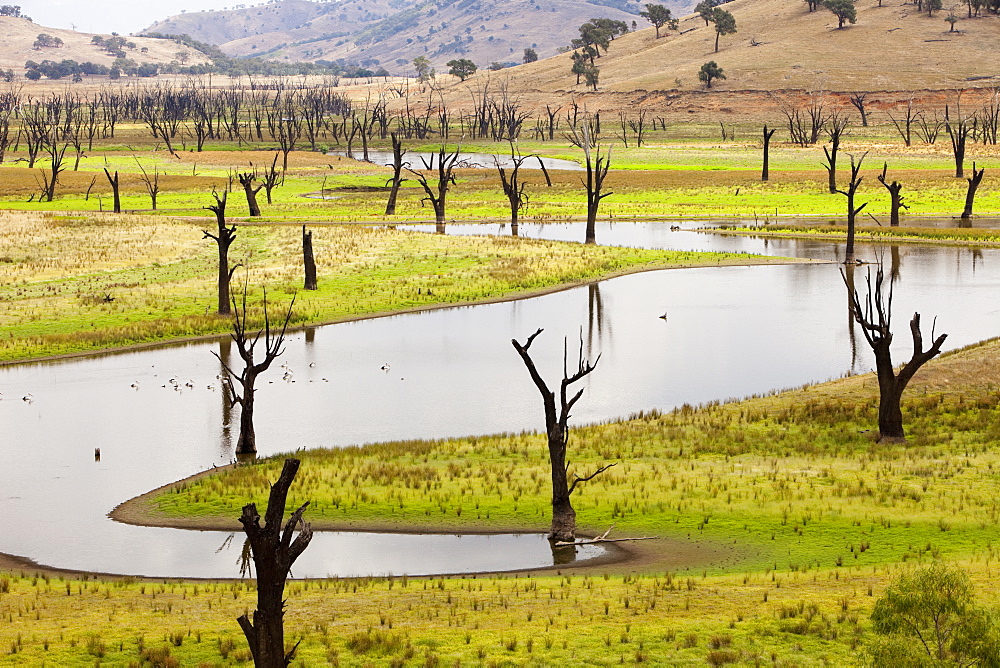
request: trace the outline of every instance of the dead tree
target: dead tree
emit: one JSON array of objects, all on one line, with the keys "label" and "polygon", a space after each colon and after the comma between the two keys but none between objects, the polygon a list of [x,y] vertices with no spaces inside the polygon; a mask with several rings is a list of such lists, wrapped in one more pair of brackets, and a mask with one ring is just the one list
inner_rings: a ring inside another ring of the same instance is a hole
[{"label": "dead tree", "polygon": [[257,608],[254,612],[252,622],[245,613],[237,620],[247,639],[255,666],[262,668],[283,668],[293,661],[299,643],[285,652],[283,618],[285,603],[283,596],[286,579],[294,562],[306,549],[313,535],[310,524],[301,519],[308,501],[293,512],[282,530],[281,524],[288,492],[300,465],[298,459],[286,459],[280,477],[271,487],[263,527],[255,503],[244,505],[239,519],[244,528],[257,574]]},{"label": "dead tree", "polygon": [[317,290],[318,288],[316,269],[313,250],[312,239],[312,231],[307,231],[306,226],[302,225],[302,241],[304,268],[304,290]]},{"label": "dead tree", "polygon": [[140,161],[136,158],[136,162],[141,172],[143,181],[151,200],[151,208],[154,212],[157,208],[157,198],[159,190],[159,176],[158,170],[154,165],[154,172],[152,176],[147,173]]},{"label": "dead tree", "polygon": [[961,108],[959,104],[956,111],[958,118],[953,121],[950,117],[948,108],[946,105],[944,123],[945,129],[950,138],[952,146],[955,165],[955,178],[964,178],[964,159],[966,151],[966,145],[967,139],[974,124],[970,124],[969,120],[963,117],[961,113]]},{"label": "dead tree", "polygon": [[901,194],[902,185],[894,180],[889,184],[886,179],[887,169],[887,163],[884,162],[882,173],[877,177],[880,183],[888,190],[891,199],[890,220],[890,227],[899,227],[899,216],[900,208],[910,208],[903,202],[904,198]]},{"label": "dead tree", "polygon": [[836,162],[841,140],[849,122],[849,118],[841,117],[836,111],[829,117],[829,123],[826,130],[831,143],[831,147],[824,146],[823,149],[827,162],[823,166],[828,170],[828,187],[830,194],[838,193],[836,181]]},{"label": "dead tree", "polygon": [[772,137],[776,131],[776,129],[768,129],[766,123],[763,128],[763,161],[761,179],[762,182],[767,182],[769,179],[769,146]]},{"label": "dead tree", "polygon": [[42,171],[42,179],[43,181],[41,198],[48,202],[52,202],[54,197],[59,175],[66,169],[63,165],[65,154],[70,144],[66,142],[61,142],[57,140],[58,130],[54,128],[46,141],[46,148],[50,158],[50,168],[49,172]]},{"label": "dead tree", "polygon": [[283,181],[284,175],[284,171],[278,170],[276,166],[278,157],[276,152],[271,167],[263,171],[262,180],[266,195],[267,203],[272,205],[272,191],[279,183]]},{"label": "dead tree", "polygon": [[494,156],[495,163],[502,185],[505,194],[509,201],[511,217],[512,236],[518,236],[519,229],[519,212],[528,206],[529,198],[524,191],[526,183],[520,179],[520,170],[524,161],[532,157],[538,157],[533,155],[523,155],[516,151],[511,141],[511,159],[512,167],[509,173],[502,167],[498,158]]},{"label": "dead tree", "polygon": [[108,179],[112,189],[113,195],[113,209],[114,213],[121,213],[121,205],[119,183],[119,174],[117,170],[115,172],[113,178],[108,170],[105,166],[104,171]]},{"label": "dead tree", "polygon": [[913,101],[911,97],[907,102],[904,116],[899,119],[895,118],[891,113],[888,113],[890,120],[908,148],[912,143],[912,132],[914,124],[920,120],[923,116],[920,112],[915,111],[913,107]]},{"label": "dead tree", "polygon": [[868,94],[867,92],[855,92],[850,95],[849,98],[850,103],[859,111],[862,123],[862,127],[868,127],[867,106],[866,107]]},{"label": "dead tree", "polygon": [[909,324],[913,343],[913,352],[910,360],[897,372],[892,362],[890,348],[892,340],[891,323],[892,297],[893,289],[890,281],[887,295],[883,297],[883,271],[880,265],[873,288],[871,278],[871,271],[868,272],[866,301],[862,303],[856,289],[851,296],[854,307],[854,315],[875,355],[877,376],[879,385],[879,408],[878,412],[879,442],[905,442],[901,410],[901,396],[906,386],[918,369],[941,352],[941,347],[948,334],[937,336],[928,350],[924,351],[920,323],[920,314],[915,312]]},{"label": "dead tree", "polygon": [[203,229],[204,238],[211,238],[217,243],[219,260],[218,265],[218,314],[223,315],[230,315],[230,293],[229,288],[232,275],[240,265],[236,265],[230,269],[228,255],[229,249],[236,236],[236,226],[226,226],[225,212],[228,193],[224,191],[221,197],[213,190],[212,194],[217,204],[202,207],[215,213],[217,220],[217,233],[213,234]]},{"label": "dead tree", "polygon": [[[263,302],[264,325],[254,334],[248,333],[247,326],[248,315],[247,302],[247,289],[245,285],[241,304],[237,306],[235,296],[232,304],[236,311],[233,320],[233,331],[231,336],[244,363],[243,371],[238,374],[217,355],[227,374],[225,386],[232,404],[241,406],[240,431],[236,449],[236,454],[253,454],[257,452],[253,422],[255,385],[258,376],[269,368],[274,359],[282,354],[285,333],[290,320],[295,299],[294,296],[289,306],[279,334],[273,334],[267,308],[267,298],[265,290]],[[263,335],[264,355],[263,360],[255,361],[256,347]],[[235,386],[239,384],[239,392]]]},{"label": "dead tree", "polygon": [[511,341],[525,365],[543,400],[546,423],[546,431],[551,473],[552,493],[552,522],[548,537],[550,541],[575,542],[576,514],[571,504],[571,495],[579,483],[591,480],[615,464],[608,464],[601,466],[591,474],[583,477],[574,474],[572,484],[568,479],[567,447],[568,441],[568,421],[571,409],[582,396],[583,390],[579,390],[571,397],[567,396],[571,386],[588,375],[595,369],[600,357],[591,362],[583,358],[583,345],[581,340],[577,369],[571,376],[566,368],[567,346],[564,340],[563,376],[559,390],[559,404],[557,408],[555,392],[551,391],[538,371],[528,351],[534,340],[544,330],[538,329],[522,346],[515,338]]},{"label": "dead tree", "polygon": [[[579,129],[573,126],[570,141],[584,150],[586,174],[586,180],[582,182],[587,192],[587,216],[585,238],[585,243],[592,244],[596,243],[596,220],[600,202],[605,198],[613,194],[612,192],[603,192],[604,184],[610,165],[611,153],[610,148],[607,155],[602,156],[599,143],[592,146],[590,124],[589,119],[579,125]],[[594,135],[600,134],[595,128]]]},{"label": "dead tree", "polygon": [[973,162],[973,177],[967,178],[968,184],[964,208],[960,218],[963,220],[970,220],[972,216],[972,211],[976,192],[984,176],[985,168],[980,169],[977,171],[975,162]]},{"label": "dead tree", "polygon": [[837,189],[836,193],[844,195],[847,199],[847,241],[845,253],[845,263],[855,262],[854,244],[856,215],[867,206],[867,201],[856,208],[854,204],[856,192],[863,179],[859,174],[866,152],[856,163],[853,155],[849,153],[851,162],[851,178],[846,191]]},{"label": "dead tree", "polygon": [[396,204],[399,188],[404,180],[401,176],[402,171],[406,165],[403,160],[406,150],[402,148],[402,143],[396,133],[391,133],[390,137],[393,151],[393,176],[390,181],[391,183],[391,188],[385,211],[385,215],[394,215],[396,211]]},{"label": "dead tree", "polygon": [[261,217],[261,211],[257,199],[257,193],[263,188],[263,184],[254,187],[254,183],[257,179],[256,171],[238,173],[239,181],[244,190],[248,206],[250,217]]},{"label": "dead tree", "polygon": [[432,188],[426,175],[407,166],[403,167],[409,172],[415,176],[427,195],[420,202],[430,202],[435,213],[436,232],[443,234],[445,230],[446,197],[450,186],[456,183],[453,173],[461,150],[460,144],[453,152],[447,152],[445,146],[441,145],[436,156],[432,155],[430,160],[420,157],[426,171],[437,170],[437,181],[436,188]]}]

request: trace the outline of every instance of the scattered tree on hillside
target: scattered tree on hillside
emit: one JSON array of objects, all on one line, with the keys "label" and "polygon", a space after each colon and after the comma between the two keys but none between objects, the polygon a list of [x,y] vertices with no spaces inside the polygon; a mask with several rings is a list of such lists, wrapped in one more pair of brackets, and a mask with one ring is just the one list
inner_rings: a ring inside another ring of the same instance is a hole
[{"label": "scattered tree on hillside", "polygon": [[717,7],[713,10],[712,21],[715,25],[715,29],[716,35],[714,52],[718,53],[719,47],[719,40],[720,36],[734,34],[737,32],[737,26],[735,18],[731,13],[723,9]]},{"label": "scattered tree on hillside", "polygon": [[855,163],[854,155],[850,155],[851,167],[851,177],[846,190],[837,189],[835,192],[845,196],[847,205],[847,240],[845,252],[845,263],[851,263],[855,261],[854,244],[856,215],[867,206],[866,202],[857,207],[854,206],[855,196],[863,178],[859,174],[866,153]]},{"label": "scattered tree on hillside", "polygon": [[808,6],[808,11],[813,12],[817,10],[821,4],[823,0],[805,0]]},{"label": "scattered tree on hillside", "polygon": [[293,564],[309,545],[313,534],[310,525],[301,518],[308,501],[292,513],[282,531],[281,525],[288,492],[300,465],[298,459],[286,459],[278,480],[271,486],[263,527],[260,526],[260,516],[254,503],[245,505],[239,518],[247,537],[249,552],[257,572],[257,608],[254,612],[252,622],[245,613],[237,620],[247,639],[255,666],[259,668],[284,668],[293,662],[298,642],[287,653],[284,646],[283,616],[285,607],[284,590],[285,582]]},{"label": "scattered tree on hillside", "polygon": [[[226,373],[225,389],[232,404],[241,406],[240,431],[236,449],[236,454],[253,454],[257,452],[253,420],[255,403],[255,384],[258,376],[267,370],[275,359],[282,354],[285,334],[290,320],[295,299],[291,300],[280,330],[276,335],[272,330],[272,325],[269,318],[266,290],[263,299],[263,327],[254,334],[248,331],[247,285],[244,285],[242,302],[238,305],[234,296],[231,304],[234,310],[232,339],[245,366],[239,374],[216,354]],[[263,359],[255,361],[256,347],[263,335]],[[240,389],[238,393],[236,387],[237,383]]]},{"label": "scattered tree on hillside", "polygon": [[975,605],[973,586],[968,574],[958,566],[951,566],[939,562],[903,574],[894,579],[881,597],[876,601],[871,613],[871,621],[875,636],[869,644],[866,653],[871,665],[896,666],[939,665],[992,666],[1000,654],[1000,635],[993,617],[990,612]]},{"label": "scattered tree on hillside", "polygon": [[943,9],[943,5],[942,0],[923,0],[924,4],[924,7],[927,11],[929,17],[933,17],[933,12]]},{"label": "scattered tree on hillside", "polygon": [[960,19],[954,12],[950,12],[945,18],[944,20],[950,24],[949,33],[957,32],[955,29],[955,25]]},{"label": "scattered tree on hillside", "polygon": [[591,362],[584,358],[582,336],[576,372],[570,374],[567,368],[567,344],[564,339],[563,376],[559,388],[558,407],[555,392],[550,389],[538,371],[528,351],[534,340],[543,330],[539,329],[522,345],[515,338],[510,341],[519,354],[543,400],[546,424],[546,434],[550,463],[552,520],[548,537],[550,541],[575,542],[576,514],[571,503],[571,496],[579,483],[591,480],[615,464],[608,464],[601,466],[589,475],[582,477],[574,473],[572,484],[568,479],[569,464],[566,459],[568,440],[568,420],[573,407],[583,394],[583,389],[578,390],[571,398],[568,393],[573,385],[589,375],[596,367],[600,357]]},{"label": "scattered tree on hillside", "polygon": [[30,21],[32,20],[21,12],[21,7],[16,5],[0,5],[0,16],[9,16],[13,17],[24,18]]},{"label": "scattered tree on hillside", "polygon": [[901,408],[901,396],[908,383],[921,366],[939,354],[947,333],[937,336],[928,350],[924,351],[919,312],[914,314],[909,324],[914,348],[911,359],[897,371],[892,361],[890,348],[892,340],[891,319],[893,289],[890,281],[887,295],[883,295],[883,270],[880,264],[873,287],[870,269],[867,278],[867,289],[866,301],[862,303],[856,289],[850,296],[853,300],[855,318],[875,355],[876,371],[879,387],[879,405],[878,414],[879,442],[905,442]]},{"label": "scattered tree on hillside", "polygon": [[766,183],[769,179],[769,146],[771,139],[775,132],[776,128],[769,130],[767,125],[765,124],[763,128],[763,159],[761,181]]},{"label": "scattered tree on hillside", "polygon": [[40,33],[37,37],[33,44],[34,49],[49,48],[61,48],[64,44],[63,40],[58,37],[54,37],[46,33]]},{"label": "scattered tree on hillside", "polygon": [[706,88],[711,88],[711,84],[713,79],[725,80],[727,78],[722,68],[718,66],[715,61],[709,61],[704,64],[701,67],[698,74],[699,80],[706,84]]},{"label": "scattered tree on hillside", "polygon": [[230,306],[230,293],[229,288],[232,275],[240,265],[236,265],[230,269],[228,255],[229,249],[236,237],[236,226],[227,226],[225,215],[228,193],[224,191],[221,197],[213,190],[214,205],[202,207],[216,214],[217,232],[213,234],[203,229],[204,238],[209,238],[217,242],[218,256],[218,275],[217,279],[218,299],[218,305],[217,312],[221,315],[227,315],[231,313]]},{"label": "scattered tree on hillside", "polygon": [[594,64],[589,63],[584,66],[583,76],[586,84],[592,88],[596,92],[598,88],[600,70],[598,66]]},{"label": "scattered tree on hillside", "polygon": [[968,185],[964,209],[961,215],[962,220],[971,220],[974,201],[977,190],[984,176],[985,168],[980,169],[977,171],[975,162],[973,162],[973,176],[967,179]]},{"label": "scattered tree on hillside", "polygon": [[523,50],[522,62],[526,64],[538,61],[538,55],[535,49],[528,47]]},{"label": "scattered tree on hillside", "polygon": [[576,84],[580,85],[580,78],[586,73],[586,69],[590,64],[586,56],[578,51],[574,51],[571,56],[572,62],[571,73],[576,76]]},{"label": "scattered tree on hillside", "polygon": [[434,71],[428,58],[424,56],[419,56],[413,59],[412,63],[417,73],[418,82],[425,83],[434,76]]},{"label": "scattered tree on hillside", "polygon": [[838,29],[842,29],[846,20],[852,24],[856,24],[856,9],[853,0],[823,0],[823,6],[833,13],[838,18]]},{"label": "scattered tree on hillside", "polygon": [[671,30],[676,30],[679,24],[678,19],[672,18],[670,9],[662,5],[656,4],[645,4],[646,10],[638,12],[640,16],[647,19],[656,29],[656,38],[660,38],[660,27],[665,26]]},{"label": "scattered tree on hillside", "polygon": [[705,22],[706,27],[712,22],[714,14],[714,9],[722,2],[719,0],[701,0],[695,7],[695,11]]},{"label": "scattered tree on hillside", "polygon": [[449,74],[459,77],[462,82],[473,75],[477,71],[477,67],[473,61],[464,58],[451,60],[446,63],[449,68]]},{"label": "scattered tree on hillside", "polygon": [[890,227],[899,227],[900,208],[910,208],[903,202],[904,198],[901,194],[902,185],[894,180],[890,183],[887,183],[887,163],[884,162],[882,173],[877,177],[879,181],[888,191],[890,195]]}]

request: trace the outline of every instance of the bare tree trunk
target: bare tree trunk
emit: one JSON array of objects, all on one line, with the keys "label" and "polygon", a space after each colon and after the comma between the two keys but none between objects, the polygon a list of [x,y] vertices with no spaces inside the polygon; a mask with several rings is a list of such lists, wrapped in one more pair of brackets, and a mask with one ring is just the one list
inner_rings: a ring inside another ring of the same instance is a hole
[{"label": "bare tree trunk", "polygon": [[[253,622],[244,614],[237,620],[247,639],[255,665],[259,668],[285,668],[294,658],[299,643],[286,652],[284,645],[283,617],[285,604],[284,589],[286,579],[294,562],[305,550],[312,538],[311,526],[301,519],[308,502],[293,512],[282,530],[281,524],[288,492],[300,465],[298,459],[286,459],[278,480],[271,486],[264,526],[260,525],[260,516],[254,503],[245,505],[239,518],[247,536],[257,574],[257,608],[253,613]],[[298,536],[293,534],[299,528]]]},{"label": "bare tree trunk", "polygon": [[394,215],[396,212],[396,205],[399,189],[404,179],[400,178],[403,168],[403,157],[406,152],[402,147],[402,144],[396,133],[391,133],[390,137],[391,139],[393,151],[393,176],[391,180],[391,188],[385,211],[385,215]]},{"label": "bare tree trunk", "polygon": [[964,209],[961,215],[961,219],[966,220],[970,220],[972,216],[973,205],[976,193],[984,175],[985,167],[977,171],[975,162],[973,162],[973,176],[967,179],[968,185]]},{"label": "bare tree trunk", "polygon": [[107,168],[103,169],[111,185],[113,193],[113,213],[121,213],[121,206],[119,184],[119,175],[117,169],[113,178]]},{"label": "bare tree trunk", "polygon": [[312,231],[307,231],[305,224],[302,227],[302,240],[304,267],[305,278],[304,285],[304,290],[318,290],[316,267],[313,250],[312,239]]},{"label": "bare tree trunk", "polygon": [[233,272],[241,265],[236,265],[230,269],[228,255],[229,249],[236,236],[236,226],[227,226],[225,216],[227,196],[225,191],[220,199],[217,193],[212,192],[217,204],[203,207],[215,213],[217,220],[217,233],[213,234],[203,229],[204,238],[211,238],[217,243],[218,251],[218,307],[217,312],[221,315],[227,315],[231,313],[229,287]]},{"label": "bare tree trunk", "polygon": [[858,207],[854,207],[855,196],[858,188],[863,179],[859,174],[866,153],[855,163],[854,155],[850,155],[851,165],[851,178],[847,191],[836,189],[837,193],[844,195],[847,199],[847,240],[845,252],[845,263],[855,262],[855,253],[854,249],[856,217],[859,212],[865,208],[867,201]]},{"label": "bare tree trunk", "polygon": [[895,181],[888,183],[886,179],[887,167],[887,163],[884,162],[882,173],[877,177],[880,182],[889,192],[891,201],[890,216],[890,227],[898,227],[900,220],[900,208],[908,208],[908,206],[903,202],[904,198],[901,194],[902,185]]},{"label": "bare tree trunk", "polygon": [[763,128],[763,159],[761,179],[762,182],[767,182],[769,179],[769,147],[771,139],[776,130],[777,129],[768,129],[766,123]]}]

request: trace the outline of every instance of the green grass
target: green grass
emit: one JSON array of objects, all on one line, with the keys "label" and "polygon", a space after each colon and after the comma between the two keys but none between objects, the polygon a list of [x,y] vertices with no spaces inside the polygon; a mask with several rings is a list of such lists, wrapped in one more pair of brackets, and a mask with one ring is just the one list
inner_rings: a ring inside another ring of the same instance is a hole
[{"label": "green grass", "polygon": [[[929,241],[938,242],[950,242],[974,245],[994,245],[1000,242],[1000,230],[992,229],[905,227],[877,227],[865,225],[856,227],[856,237],[863,239],[925,243]],[[790,225],[779,223],[750,226],[736,225],[725,225],[705,230],[714,233],[743,235],[750,234],[761,236],[790,236],[808,238],[841,239],[846,237],[846,227],[817,224],[812,226]]]},{"label": "green grass", "polygon": [[[8,214],[0,218],[0,298],[6,306],[0,314],[0,360],[15,360],[226,332],[231,327],[228,318],[215,315],[217,253],[213,242],[203,239],[201,224],[152,217],[104,215],[78,216]],[[301,234],[297,225],[239,225],[230,260],[248,266],[252,304],[259,303],[261,286],[268,286],[272,299],[285,302],[298,291],[293,324],[321,323],[401,310],[496,299],[641,269],[757,262],[748,255],[666,252],[498,237],[450,237],[361,225],[315,227],[314,245],[319,272],[319,291],[301,291]]]}]

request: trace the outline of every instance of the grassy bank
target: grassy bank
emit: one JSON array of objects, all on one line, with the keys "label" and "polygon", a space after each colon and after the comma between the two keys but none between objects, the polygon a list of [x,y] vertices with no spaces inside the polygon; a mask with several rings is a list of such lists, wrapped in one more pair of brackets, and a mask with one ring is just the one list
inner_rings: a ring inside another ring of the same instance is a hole
[{"label": "grassy bank", "polygon": [[[909,445],[886,447],[872,443],[875,387],[871,376],[855,377],[775,395],[575,430],[572,437],[573,459],[582,468],[608,460],[622,461],[612,474],[588,485],[578,500],[581,522],[594,531],[616,522],[618,535],[655,533],[687,544],[687,555],[732,545],[710,564],[666,566],[676,545],[653,540],[635,544],[635,562],[534,574],[419,579],[401,578],[296,582],[288,585],[287,638],[301,641],[300,665],[515,665],[708,664],[845,665],[856,663],[870,632],[867,619],[872,604],[890,578],[915,564],[943,558],[969,569],[985,604],[1000,604],[992,582],[996,540],[996,454],[1000,343],[992,342],[935,360],[917,375],[906,398]],[[185,665],[240,665],[250,658],[233,618],[254,605],[252,583],[105,581],[13,574],[0,578],[0,663],[122,664],[167,655]],[[545,526],[543,445],[539,436],[518,435],[301,453],[303,464],[290,504],[310,498],[309,517],[315,524],[471,528]],[[236,517],[243,502],[263,499],[265,485],[280,463],[278,458],[183,485],[161,497],[164,512],[194,514],[205,520]]]},{"label": "grassy bank", "polygon": [[[5,305],[0,317],[0,360],[15,360],[226,332],[231,327],[228,318],[215,316],[217,257],[214,242],[202,238],[203,224],[152,217],[102,214],[83,216],[8,213],[0,216],[0,299]],[[386,312],[505,298],[616,274],[655,268],[750,263],[760,260],[745,255],[668,252],[496,237],[452,237],[357,225],[313,227],[320,290],[299,293],[293,317],[294,324],[329,322]],[[287,301],[301,286],[301,240],[298,226],[240,225],[229,258],[248,267],[253,302],[259,301],[261,286],[267,286],[272,300]],[[244,274],[241,268],[234,281],[241,285]]]},{"label": "grassy bank", "polygon": [[[865,225],[856,227],[856,239],[880,242],[950,243],[977,246],[993,246],[1000,245],[1000,230],[994,229],[914,227],[909,226],[891,227]],[[838,240],[846,239],[846,225],[789,225],[778,222],[772,224],[758,225],[725,225],[705,229],[709,232],[721,234],[792,237],[804,238]]]}]

